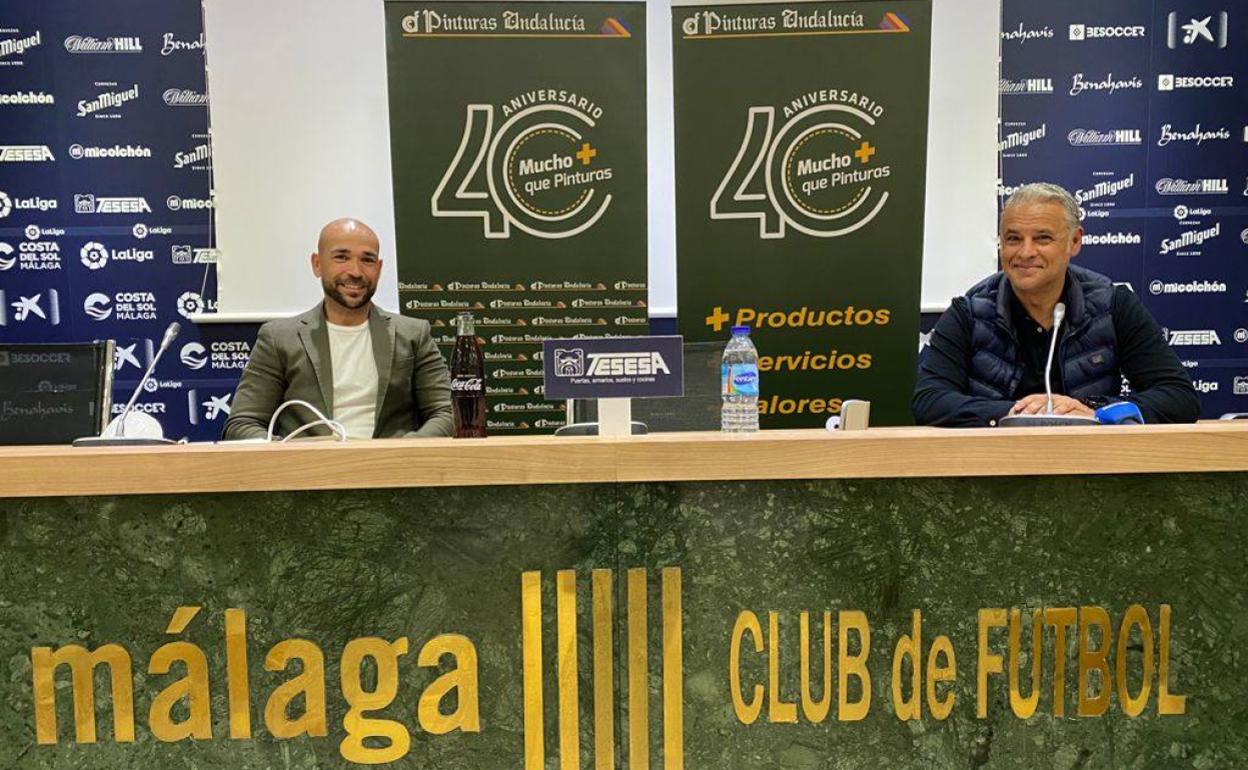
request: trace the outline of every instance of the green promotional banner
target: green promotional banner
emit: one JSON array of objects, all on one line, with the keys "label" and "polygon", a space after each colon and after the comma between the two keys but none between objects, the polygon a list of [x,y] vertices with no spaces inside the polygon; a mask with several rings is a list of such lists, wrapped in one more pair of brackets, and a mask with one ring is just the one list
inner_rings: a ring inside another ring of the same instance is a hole
[{"label": "green promotional banner", "polygon": [[387,2],[386,9],[391,135],[400,303],[404,314],[429,319],[442,350],[449,355],[454,339],[453,315],[467,309],[474,314],[485,357],[490,433],[546,432],[565,423],[563,406],[543,399],[541,341],[553,337],[634,335],[647,332],[646,235],[645,8],[643,3],[589,3]]},{"label": "green promotional banner", "polygon": [[681,333],[690,341],[727,340],[730,325],[748,325],[760,354],[760,415],[763,428],[819,426],[849,398],[870,400],[872,425],[907,424],[916,362],[922,256],[931,7],[929,0],[902,1],[690,6],[673,9],[675,88],[678,302]]}]

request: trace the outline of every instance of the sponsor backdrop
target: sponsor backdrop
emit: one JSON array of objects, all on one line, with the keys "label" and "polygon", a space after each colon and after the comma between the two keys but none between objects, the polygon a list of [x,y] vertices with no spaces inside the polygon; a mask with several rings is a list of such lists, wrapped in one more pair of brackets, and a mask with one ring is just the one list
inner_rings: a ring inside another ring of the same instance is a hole
[{"label": "sponsor backdrop", "polygon": [[172,437],[215,438],[226,415],[237,374],[247,359],[254,328],[213,328],[201,338],[188,316],[216,307],[208,138],[201,12],[196,0],[108,0],[75,6],[74,13],[62,13],[47,3],[9,3],[0,16],[0,341],[45,342],[116,339],[115,400],[125,403],[153,356],[170,321],[182,322],[182,335],[162,361],[138,408],[153,414]]},{"label": "sponsor backdrop", "polygon": [[1086,236],[1080,262],[1130,286],[1155,316],[1198,386],[1206,417],[1248,409],[1248,9],[1241,4],[1200,0],[1103,0],[1099,2],[1005,0],[1003,11],[1000,144],[1003,196],[1027,181],[1053,180],[1072,190],[1082,206]]},{"label": "sponsor backdrop", "polygon": [[400,303],[403,313],[429,319],[444,353],[449,356],[454,340],[454,314],[470,309],[485,353],[490,433],[546,432],[564,423],[563,405],[543,399],[541,342],[549,337],[630,336],[647,332],[646,239],[645,8],[643,3],[387,3],[386,7],[392,149]]},{"label": "sponsor backdrop", "polygon": [[750,325],[760,354],[762,427],[808,427],[822,424],[848,398],[871,399],[873,424],[909,423],[919,315],[931,4],[916,1],[677,7],[673,12],[676,141],[679,330],[689,341],[726,340],[732,324]]}]

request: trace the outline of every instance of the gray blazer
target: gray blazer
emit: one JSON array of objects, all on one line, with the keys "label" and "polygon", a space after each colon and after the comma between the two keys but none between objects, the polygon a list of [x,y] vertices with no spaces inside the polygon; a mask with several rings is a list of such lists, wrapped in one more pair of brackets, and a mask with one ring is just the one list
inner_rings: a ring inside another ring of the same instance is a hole
[{"label": "gray blazer", "polygon": [[[222,439],[265,438],[271,416],[283,402],[293,399],[306,400],[332,418],[333,405],[333,376],[328,331],[322,304],[298,316],[264,323],[232,401],[230,415],[225,424]],[[416,436],[450,436],[453,432],[449,370],[432,338],[429,322],[388,313],[373,305],[368,320],[379,382],[373,438]],[[316,418],[306,409],[296,405],[281,411],[274,435],[284,436]],[[300,435],[330,435],[329,429],[319,426]]]}]

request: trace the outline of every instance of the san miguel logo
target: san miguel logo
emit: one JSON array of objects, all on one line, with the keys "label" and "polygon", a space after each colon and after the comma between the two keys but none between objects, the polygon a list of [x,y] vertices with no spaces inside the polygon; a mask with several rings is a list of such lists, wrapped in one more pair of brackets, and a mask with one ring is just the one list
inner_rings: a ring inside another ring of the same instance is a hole
[{"label": "san miguel logo", "polygon": [[611,205],[614,174],[610,147],[603,146],[596,134],[605,109],[588,96],[563,89],[538,89],[517,95],[501,105],[469,103],[461,142],[430,200],[434,217],[481,217],[485,238],[504,239],[512,237],[512,227],[532,236],[549,239],[570,238],[585,232],[601,219]]},{"label": "san miguel logo", "polygon": [[829,89],[802,94],[780,108],[769,106],[750,107],[740,148],[710,201],[711,220],[758,219],[760,239],[784,238],[789,227],[813,237],[832,238],[850,234],[871,222],[887,205],[892,174],[887,146],[881,146],[877,137],[878,122],[885,113],[884,107],[868,96],[843,90]]}]

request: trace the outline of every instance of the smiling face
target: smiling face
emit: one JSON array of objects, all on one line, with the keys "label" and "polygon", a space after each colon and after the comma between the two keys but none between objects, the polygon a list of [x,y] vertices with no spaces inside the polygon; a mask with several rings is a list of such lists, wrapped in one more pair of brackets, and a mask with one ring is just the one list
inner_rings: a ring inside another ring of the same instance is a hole
[{"label": "smiling face", "polygon": [[357,310],[367,306],[376,290],[381,270],[378,238],[370,228],[354,220],[345,220],[333,223],[325,228],[318,243],[318,251],[312,255],[312,266],[314,274],[321,279],[327,302],[333,302],[346,311]]},{"label": "smiling face", "polygon": [[1016,294],[1021,298],[1027,295],[1041,297],[1049,294],[1060,295],[1066,270],[1072,258],[1081,248],[1083,233],[1082,227],[1071,228],[1062,206],[1056,203],[1022,203],[1005,208],[1001,218],[1000,248],[1001,264]]}]

